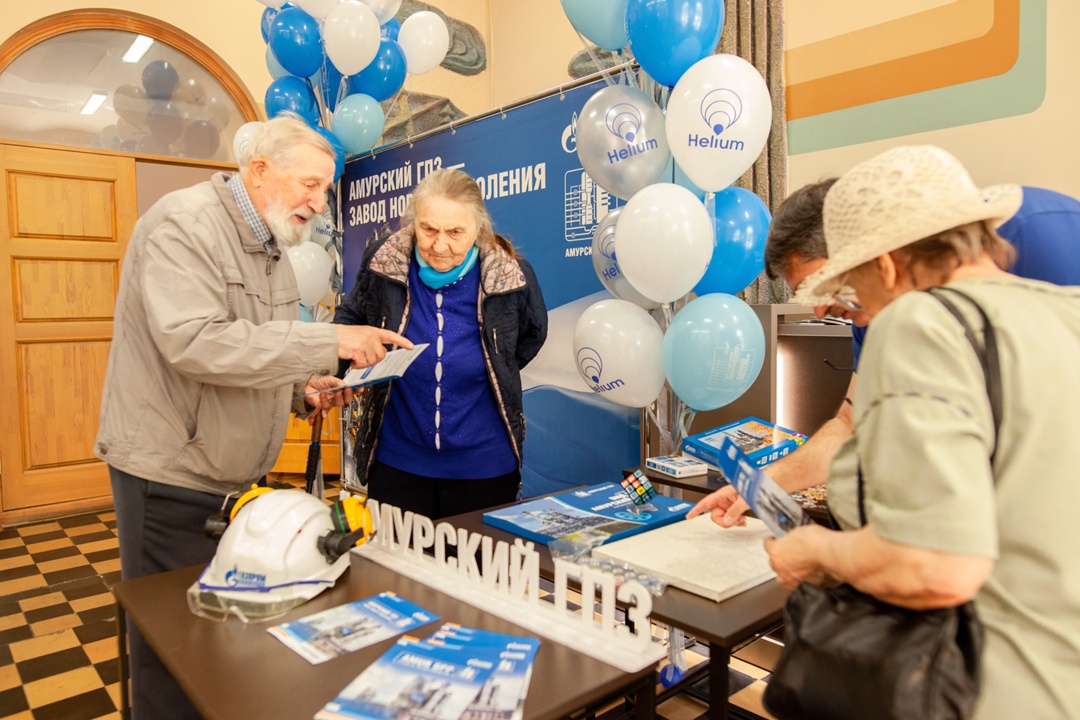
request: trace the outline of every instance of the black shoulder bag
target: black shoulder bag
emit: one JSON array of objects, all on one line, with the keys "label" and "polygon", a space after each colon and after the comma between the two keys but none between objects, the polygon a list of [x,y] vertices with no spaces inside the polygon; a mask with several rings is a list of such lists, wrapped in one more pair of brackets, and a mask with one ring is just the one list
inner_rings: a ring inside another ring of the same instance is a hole
[{"label": "black shoulder bag", "polygon": [[[803,582],[788,598],[785,609],[784,651],[763,695],[766,709],[780,720],[949,720],[970,717],[979,693],[983,628],[972,601],[958,607],[919,611],[893,606],[845,584],[826,588]],[[960,322],[983,367],[995,428],[995,450],[1002,414],[1002,393],[999,362],[994,331],[985,312],[972,297],[948,287],[928,291]],[[984,343],[981,348],[968,321],[946,295],[951,293],[965,298],[977,309],[983,320]],[[858,476],[858,500],[861,525],[866,523],[861,467]]]}]

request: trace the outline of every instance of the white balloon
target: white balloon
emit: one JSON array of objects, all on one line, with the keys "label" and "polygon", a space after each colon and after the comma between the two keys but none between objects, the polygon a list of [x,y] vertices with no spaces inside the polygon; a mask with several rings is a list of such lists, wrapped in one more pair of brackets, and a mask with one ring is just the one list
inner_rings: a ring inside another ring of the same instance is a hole
[{"label": "white balloon", "polygon": [[370,8],[357,0],[342,0],[327,16],[322,30],[323,41],[327,56],[338,70],[345,76],[355,75],[370,64],[378,52],[381,39],[381,29],[377,18]]},{"label": "white balloon", "polygon": [[383,25],[395,16],[399,9],[401,4],[401,0],[361,0],[373,10],[380,24]]},{"label": "white balloon", "polygon": [[257,0],[262,4],[266,6],[276,10],[281,8],[285,4],[286,0]]},{"label": "white balloon", "polygon": [[620,268],[633,288],[646,297],[658,302],[671,302],[687,294],[704,275],[713,252],[715,241],[711,219],[702,202],[689,190],[671,183],[658,183],[649,186],[635,194],[622,209],[618,224],[618,258]]},{"label": "white balloon", "polygon": [[325,19],[334,8],[338,5],[341,0],[293,0],[296,5],[313,17],[320,20]]},{"label": "white balloon", "polygon": [[421,11],[409,16],[401,25],[397,41],[405,53],[408,73],[415,75],[421,74],[435,68],[441,63],[449,49],[449,32],[443,19],[436,13],[429,11]]},{"label": "white balloon", "polygon": [[678,81],[669,97],[666,116],[666,133],[671,152],[678,164],[693,183],[705,191],[716,191],[727,187],[751,167],[761,153],[770,132],[772,119],[772,102],[764,79],[752,64],[735,55],[717,54],[705,58],[692,65]]},{"label": "white balloon", "polygon": [[245,123],[238,128],[234,136],[232,145],[234,158],[238,165],[242,165],[242,160],[245,151],[250,143],[253,133],[263,124],[258,121],[254,121]]},{"label": "white balloon", "polygon": [[305,242],[287,249],[287,253],[295,275],[300,295],[301,304],[310,307],[316,305],[328,290],[332,264],[332,260],[325,250],[313,242]]},{"label": "white balloon", "polygon": [[586,309],[579,319],[575,328],[573,348],[578,372],[594,393],[619,404],[631,407],[644,407],[656,399],[665,382],[662,360],[663,333],[656,322],[645,310],[628,301],[615,299],[598,302]]},{"label": "white balloon", "polygon": [[595,272],[606,289],[617,298],[629,301],[646,310],[652,310],[661,304],[643,296],[632,287],[620,270],[616,256],[616,225],[622,209],[616,209],[607,213],[594,230],[591,258]]}]

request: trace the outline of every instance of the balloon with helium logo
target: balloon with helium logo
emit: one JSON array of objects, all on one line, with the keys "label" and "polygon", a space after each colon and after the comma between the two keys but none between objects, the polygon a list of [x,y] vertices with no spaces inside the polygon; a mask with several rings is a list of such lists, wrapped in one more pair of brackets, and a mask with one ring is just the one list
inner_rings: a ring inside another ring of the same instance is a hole
[{"label": "balloon with helium logo", "polygon": [[593,392],[615,403],[631,407],[643,407],[656,400],[664,383],[661,353],[663,334],[656,322],[645,310],[626,300],[614,299],[598,302],[586,309],[576,324],[573,342],[576,365],[580,375]]},{"label": "balloon with helium logo", "polygon": [[699,411],[715,409],[729,404],[743,395],[756,379],[764,363],[765,349],[765,335],[760,321],[752,309],[743,301],[731,295],[718,293],[701,296],[691,301],[674,316],[664,336],[662,351],[664,373],[673,391],[688,406]]},{"label": "balloon with helium logo", "polygon": [[604,189],[619,197],[626,199],[659,179],[670,157],[664,126],[664,115],[654,101],[638,89],[627,86],[613,85],[599,90],[585,103],[577,124],[577,152],[584,168],[591,178]]}]

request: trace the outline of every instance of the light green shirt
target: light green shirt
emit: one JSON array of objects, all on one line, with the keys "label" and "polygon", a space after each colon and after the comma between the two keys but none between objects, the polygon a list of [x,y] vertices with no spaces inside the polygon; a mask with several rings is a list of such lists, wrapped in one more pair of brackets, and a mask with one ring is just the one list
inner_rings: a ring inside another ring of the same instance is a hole
[{"label": "light green shirt", "polygon": [[[983,685],[976,718],[1080,719],[1080,440],[1080,287],[1061,287],[1018,278],[963,280],[950,285],[978,299],[995,328],[1001,360],[1004,414],[993,471],[989,460],[994,444],[993,424],[983,371],[960,325],[934,297],[913,291],[895,300],[874,318],[866,343],[853,402],[855,435],[839,450],[829,474],[829,507],[845,529],[857,528],[856,468],[861,461],[868,521],[880,536],[892,542],[939,551],[996,558],[994,569],[975,601],[987,631]],[[983,324],[964,298],[953,299],[979,332]]]}]

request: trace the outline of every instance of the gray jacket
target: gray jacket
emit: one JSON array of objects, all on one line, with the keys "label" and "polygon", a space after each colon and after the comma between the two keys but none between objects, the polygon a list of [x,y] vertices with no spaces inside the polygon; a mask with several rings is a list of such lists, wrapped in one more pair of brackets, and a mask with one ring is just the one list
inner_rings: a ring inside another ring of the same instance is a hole
[{"label": "gray jacket", "polygon": [[242,487],[269,472],[281,450],[293,399],[311,374],[333,373],[337,363],[336,329],[330,325],[299,321],[299,290],[287,255],[277,251],[269,256],[244,219],[221,173],[204,183],[169,194],[156,203],[136,224],[124,258],[114,321],[114,331],[102,399],[95,455],[115,468],[152,481],[220,495]]}]

